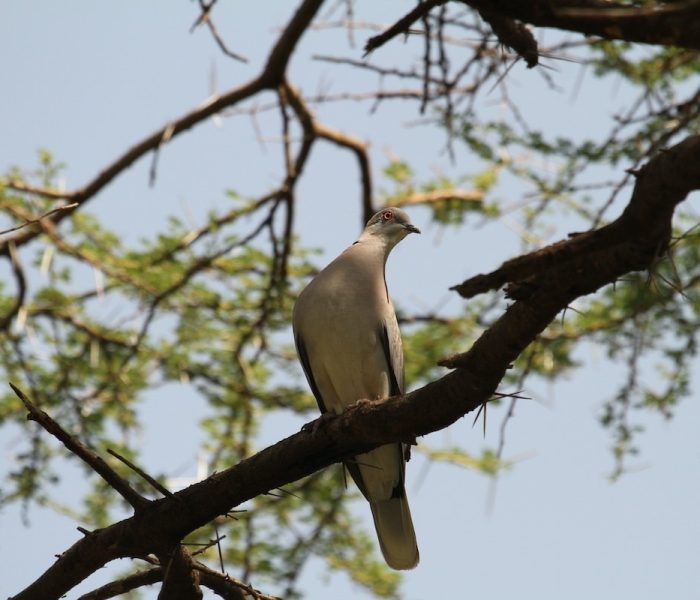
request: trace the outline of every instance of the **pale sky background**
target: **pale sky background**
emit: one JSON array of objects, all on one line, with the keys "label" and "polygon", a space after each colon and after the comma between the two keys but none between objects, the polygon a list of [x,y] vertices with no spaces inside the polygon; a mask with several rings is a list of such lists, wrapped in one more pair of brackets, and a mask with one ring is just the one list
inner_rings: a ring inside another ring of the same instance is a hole
[{"label": "pale sky background", "polygon": [[[494,509],[487,511],[490,481],[474,472],[434,464],[420,487],[416,487],[421,460],[410,463],[408,489],[421,552],[420,567],[404,576],[403,597],[416,600],[442,597],[494,599],[518,597],[542,600],[606,598],[698,598],[700,594],[700,503],[697,393],[682,403],[671,422],[637,414],[647,430],[639,440],[643,454],[630,464],[639,468],[612,485],[607,478],[613,466],[609,435],[596,423],[600,408],[625,373],[599,351],[587,345],[577,355],[589,365],[558,385],[528,388],[533,401],[521,402],[508,429],[505,457],[521,461],[499,479]],[[245,81],[257,73],[280,25],[284,25],[295,2],[221,2],[213,12],[219,29],[232,48],[251,59],[245,66],[224,57],[204,28],[187,33],[198,12],[195,1],[117,2],[6,0],[0,3],[0,66],[4,86],[0,98],[0,172],[12,165],[35,166],[37,148],[46,147],[67,164],[66,183],[69,188],[82,185],[119,153],[167,121],[191,109],[208,97],[212,65],[221,91]],[[280,148],[272,141],[262,150],[247,117],[204,123],[173,141],[161,154],[156,187],[148,188],[149,156],[139,162],[90,202],[90,210],[131,240],[156,232],[167,214],[203,219],[204,208],[224,202],[224,189],[233,188],[243,195],[262,194],[279,182]],[[396,303],[413,312],[433,307],[449,297],[446,310],[457,310],[461,301],[446,289],[470,275],[490,269],[519,251],[520,242],[507,219],[480,229],[441,230],[429,224],[426,211],[417,208],[410,213],[425,235],[408,238],[390,258],[387,277]],[[322,265],[355,239],[360,227],[356,165],[351,155],[327,146],[316,148],[298,194],[299,229],[305,245],[323,248]],[[394,102],[370,117],[367,105],[337,104],[318,109],[322,122],[371,140],[377,186],[388,185],[377,176],[389,151],[420,166],[421,176],[465,173],[479,168],[475,159],[459,147],[455,167],[443,153],[441,133],[403,125],[417,118],[417,105]],[[607,126],[599,117],[624,104],[625,92],[606,81],[571,97],[579,66],[562,62],[554,75],[564,92],[548,91],[540,77],[518,64],[508,77],[524,99],[523,111],[530,122],[559,128],[564,135],[582,135]],[[81,536],[70,519],[32,508],[29,527],[22,526],[17,506],[0,511],[0,598],[17,593],[53,563],[54,557]],[[200,431],[190,415],[203,405],[186,386],[170,386],[147,396],[144,403],[143,467],[194,476]],[[323,82],[336,92],[351,88],[357,76],[351,69],[310,62],[307,57],[318,52],[360,56],[365,34],[358,31],[355,51],[347,49],[346,36],[336,31],[307,35],[292,61],[291,80],[309,94]],[[471,429],[471,417],[425,439],[427,444],[458,443],[477,454],[485,444],[495,445],[500,414],[493,410],[485,442],[479,428]],[[369,598],[342,576],[325,577],[315,561],[304,572],[302,587],[310,598]],[[355,9],[360,18],[389,24],[413,3],[363,1]],[[66,481],[54,490],[57,502],[76,503],[81,484],[76,468],[67,467]],[[8,464],[22,432],[14,428],[0,430],[0,464]],[[107,581],[114,570],[103,570],[67,597],[73,598]],[[271,443],[298,429],[299,422],[278,422],[269,434]],[[410,51],[398,41],[380,51],[383,62]],[[261,119],[261,129],[270,139],[280,134],[273,120]],[[478,108],[497,116],[496,94]],[[357,511],[369,520],[369,511],[358,502]]]}]

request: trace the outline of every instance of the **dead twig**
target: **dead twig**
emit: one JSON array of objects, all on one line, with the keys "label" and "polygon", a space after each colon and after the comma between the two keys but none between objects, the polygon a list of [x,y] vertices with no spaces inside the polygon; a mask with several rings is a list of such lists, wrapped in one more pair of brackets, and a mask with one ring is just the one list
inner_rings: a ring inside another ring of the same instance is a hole
[{"label": "dead twig", "polygon": [[78,203],[74,202],[72,203],[62,205],[51,210],[38,217],[34,218],[14,227],[1,231],[0,230],[0,235],[14,232],[34,224],[39,224],[41,220],[60,212],[78,207]]},{"label": "dead twig", "polygon": [[429,0],[420,3],[412,10],[379,35],[369,38],[365,45],[365,56],[377,48],[383,45],[398,35],[407,32],[412,24],[419,20],[429,13],[435,7],[445,3],[447,0]]},{"label": "dead twig", "polygon": [[162,494],[167,497],[174,495],[164,486],[133,463],[112,449],[107,449],[108,453],[116,458],[136,473],[143,479]]},{"label": "dead twig", "polygon": [[190,33],[203,22],[207,25],[215,41],[224,54],[235,60],[244,63],[248,63],[248,59],[241,55],[230,50],[220,35],[213,22],[210,13],[217,0],[211,0],[208,4],[203,0],[199,0],[200,8],[202,12],[191,28]]}]

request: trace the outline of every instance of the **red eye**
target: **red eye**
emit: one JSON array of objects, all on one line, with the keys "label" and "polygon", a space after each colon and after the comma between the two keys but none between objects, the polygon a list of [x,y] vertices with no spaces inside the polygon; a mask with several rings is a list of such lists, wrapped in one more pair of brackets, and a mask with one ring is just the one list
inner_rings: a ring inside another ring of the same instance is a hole
[{"label": "red eye", "polygon": [[387,211],[382,214],[382,220],[385,221],[389,221],[393,218],[393,214],[391,211]]}]

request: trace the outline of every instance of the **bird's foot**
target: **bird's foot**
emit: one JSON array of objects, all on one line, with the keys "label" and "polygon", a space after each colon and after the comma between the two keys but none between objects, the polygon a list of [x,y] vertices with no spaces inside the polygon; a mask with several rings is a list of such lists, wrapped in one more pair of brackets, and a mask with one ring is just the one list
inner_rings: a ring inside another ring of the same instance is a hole
[{"label": "bird's foot", "polygon": [[352,408],[361,406],[369,404],[373,402],[372,400],[366,398],[362,398],[357,400],[353,403],[348,406],[348,408]]},{"label": "bird's foot", "polygon": [[320,415],[319,417],[312,421],[303,425],[300,430],[315,435],[321,427],[322,427],[336,416],[334,413],[327,412]]}]

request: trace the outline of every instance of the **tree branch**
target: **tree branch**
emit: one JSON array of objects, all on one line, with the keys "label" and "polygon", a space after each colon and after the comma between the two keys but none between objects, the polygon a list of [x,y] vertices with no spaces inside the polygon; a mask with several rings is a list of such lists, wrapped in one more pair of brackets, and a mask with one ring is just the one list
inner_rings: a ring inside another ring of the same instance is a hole
[{"label": "tree branch", "polygon": [[298,90],[289,83],[285,83],[286,94],[290,103],[301,123],[307,135],[314,135],[350,150],[354,153],[357,159],[360,172],[360,178],[362,198],[363,218],[362,224],[366,223],[375,212],[372,194],[372,182],[371,171],[367,149],[367,144],[361,140],[336,129],[331,128],[317,121]]},{"label": "tree branch", "polygon": [[224,54],[237,61],[247,63],[248,59],[241,55],[230,50],[219,33],[211,18],[210,12],[217,0],[210,0],[210,4],[205,4],[204,0],[199,0],[199,5],[201,10],[201,14],[193,25],[190,31],[191,32],[199,25],[203,22],[207,25],[215,41]]},{"label": "tree branch", "polygon": [[[200,563],[195,561],[192,568],[199,573],[201,585],[210,589],[225,600],[244,600],[248,596],[252,596],[262,600],[279,600],[261,593],[251,586],[230,577],[226,574],[215,571]],[[139,588],[163,581],[164,571],[162,567],[158,566],[149,569],[137,572],[104,585],[90,592],[79,597],[78,600],[107,600]]]},{"label": "tree branch", "polygon": [[428,192],[418,192],[397,198],[392,198],[390,203],[394,206],[404,206],[420,204],[429,204],[456,200],[460,202],[479,204],[483,201],[484,193],[480,190],[467,190],[452,188],[454,189],[445,189],[435,190]]},{"label": "tree branch", "polygon": [[167,552],[158,554],[159,562],[164,565],[163,584],[158,595],[158,600],[202,600],[202,594],[200,588],[200,573],[194,567],[194,562],[190,553],[185,547],[178,542]]},{"label": "tree branch", "polygon": [[17,287],[17,292],[12,306],[8,312],[0,317],[0,330],[6,329],[10,326],[12,321],[18,314],[24,304],[27,291],[27,284],[25,275],[19,257],[16,247],[12,242],[8,246],[8,250],[13,273]]},{"label": "tree branch", "polygon": [[427,0],[424,2],[419,2],[416,7],[379,35],[369,38],[365,45],[365,56],[377,48],[383,45],[398,35],[403,33],[407,33],[411,25],[425,16],[435,7],[443,4],[448,0]]},{"label": "tree branch", "polygon": [[40,223],[41,220],[49,217],[61,211],[69,210],[78,206],[78,203],[74,203],[64,204],[49,211],[39,216],[27,220],[19,225],[0,231],[0,236],[17,231],[31,225]]},{"label": "tree branch", "polygon": [[[536,66],[538,59],[537,44],[534,38],[519,21],[537,26],[556,28],[604,38],[659,45],[700,49],[700,0],[658,2],[643,6],[617,6],[603,0],[554,0],[537,0],[526,2],[519,0],[453,0],[475,8],[491,26],[501,42],[511,47],[527,61],[529,67]],[[427,0],[418,4],[415,8],[382,33],[367,40],[364,56],[400,34],[408,32],[411,25],[424,17],[435,7],[444,4],[445,0]]]},{"label": "tree branch", "polygon": [[150,502],[140,495],[115,471],[100,457],[91,450],[82,444],[67,432],[46,413],[35,406],[19,388],[11,383],[9,385],[22,402],[29,413],[28,419],[35,421],[49,433],[61,441],[66,448],[82,460],[104,479],[106,483],[114,489],[137,511],[145,507]]},{"label": "tree branch", "polygon": [[251,597],[257,600],[279,600],[278,598],[264,594],[250,585],[231,577],[227,574],[212,570],[201,563],[197,562],[194,567],[199,571],[202,584],[212,590],[226,600],[244,600],[244,598]]},{"label": "tree branch", "polygon": [[466,352],[441,363],[456,369],[410,394],[381,401],[356,404],[329,420],[314,433],[299,432],[224,471],[168,497],[150,503],[135,516],[95,532],[75,543],[37,580],[17,596],[15,600],[59,598],[95,570],[114,558],[164,553],[190,532],[247,500],[297,480],[323,468],[386,443],[402,441],[443,429],[491,398],[507,369],[558,313],[574,299],[616,281],[623,273],[647,268],[668,245],[674,208],[691,190],[700,189],[700,136],[694,136],[654,158],[640,171],[631,202],[616,222],[588,236],[606,238],[614,225],[615,243],[581,245],[577,256],[563,261],[567,245],[581,244],[576,238],[554,245],[553,259],[542,260],[529,287]]},{"label": "tree branch", "polygon": [[167,488],[158,482],[158,481],[132,462],[112,449],[107,449],[108,453],[116,458],[136,473],[143,479],[164,496],[170,496],[173,494]]},{"label": "tree branch", "polygon": [[[297,43],[324,0],[304,0],[278,39],[270,54],[264,70],[254,79],[221,95],[214,95],[206,100],[198,107],[157,130],[133,146],[101,171],[94,179],[81,188],[65,192],[28,185],[20,181],[10,181],[6,184],[10,189],[57,199],[63,198],[80,206],[92,198],[115,178],[148,152],[157,150],[164,143],[226,108],[234,105],[266,89],[274,89],[283,81],[286,68]],[[33,230],[27,230],[20,234],[0,243],[0,255],[9,255],[8,243],[12,241],[18,247],[35,238],[40,232]],[[46,218],[57,224],[73,211],[63,211]]]},{"label": "tree branch", "polygon": [[90,592],[79,597],[78,600],[106,600],[126,593],[135,589],[162,581],[163,575],[163,569],[160,567],[153,568],[138,572],[106,584]]},{"label": "tree branch", "polygon": [[690,191],[700,188],[700,136],[693,136],[658,155],[637,173],[637,182],[630,202],[620,217],[601,229],[574,235],[571,239],[554,244],[504,263],[497,269],[487,274],[477,275],[451,288],[467,299],[489,290],[497,289],[508,283],[518,283],[527,282],[529,286],[540,284],[538,278],[546,277],[548,281],[552,278],[552,271],[572,271],[582,267],[580,259],[600,255],[602,260],[619,252],[627,252],[630,244],[641,247],[636,269],[644,268],[668,243],[671,231],[671,219],[674,208]]},{"label": "tree branch", "polygon": [[527,2],[519,0],[458,0],[480,11],[486,11],[534,25],[578,32],[587,35],[594,35],[607,39],[617,39],[632,42],[700,49],[700,0],[661,3],[657,2],[649,6],[616,6],[602,0],[568,1],[535,0]]}]

